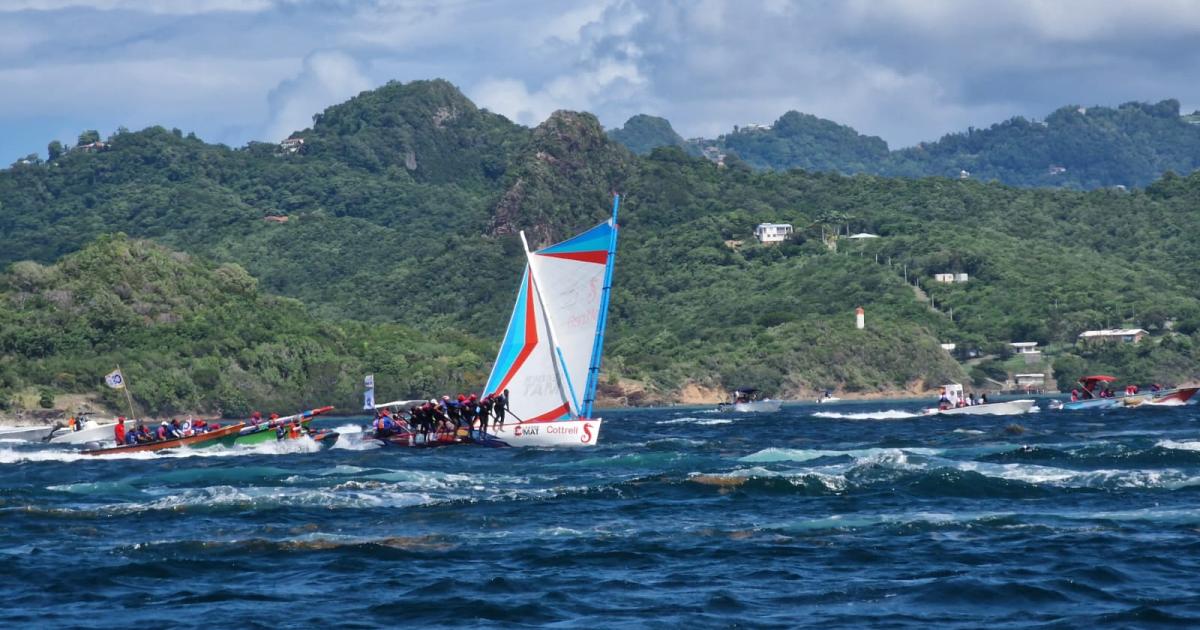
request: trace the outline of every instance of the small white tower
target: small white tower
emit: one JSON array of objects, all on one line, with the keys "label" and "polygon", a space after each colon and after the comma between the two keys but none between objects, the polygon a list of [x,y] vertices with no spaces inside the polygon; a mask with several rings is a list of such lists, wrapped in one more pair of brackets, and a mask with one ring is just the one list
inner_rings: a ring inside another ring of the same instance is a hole
[{"label": "small white tower", "polygon": [[865,328],[865,311],[861,306],[856,309],[856,328],[861,330]]}]

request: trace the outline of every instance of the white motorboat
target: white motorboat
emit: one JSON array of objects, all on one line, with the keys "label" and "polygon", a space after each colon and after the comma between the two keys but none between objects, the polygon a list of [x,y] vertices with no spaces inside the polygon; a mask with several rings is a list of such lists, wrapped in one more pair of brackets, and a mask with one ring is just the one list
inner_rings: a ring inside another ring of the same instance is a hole
[{"label": "white motorboat", "polygon": [[718,411],[733,411],[743,413],[770,413],[781,410],[782,401],[759,397],[761,393],[757,388],[741,388],[734,391],[731,396],[732,401],[718,404]]},{"label": "white motorboat", "polygon": [[1019,400],[1007,401],[944,409],[931,408],[924,410],[923,415],[1020,415],[1030,412],[1036,401],[1031,399],[1023,399]]},{"label": "white motorboat", "polygon": [[1018,400],[977,404],[969,404],[968,399],[965,395],[961,384],[948,384],[943,386],[939,403],[939,407],[922,410],[922,415],[1019,415],[1027,413],[1032,409],[1035,403],[1034,399],[1024,399]]},{"label": "white motorboat", "polygon": [[0,428],[0,440],[25,441],[42,441],[54,430],[54,426],[30,426],[8,427]]},{"label": "white motorboat", "polygon": [[87,419],[82,422],[82,428],[75,430],[68,428],[60,428],[53,433],[49,440],[50,444],[85,444],[99,442],[110,441],[114,439],[114,428],[117,423],[113,420],[98,421],[91,419]]},{"label": "white motorboat", "polygon": [[816,400],[817,403],[827,403],[840,401],[842,399],[840,397],[832,396],[830,391],[826,390]]}]

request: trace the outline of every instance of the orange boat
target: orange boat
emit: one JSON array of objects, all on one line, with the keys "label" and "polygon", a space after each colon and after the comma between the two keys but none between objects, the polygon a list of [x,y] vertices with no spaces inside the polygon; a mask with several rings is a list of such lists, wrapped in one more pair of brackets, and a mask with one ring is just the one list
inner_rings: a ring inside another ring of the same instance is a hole
[{"label": "orange boat", "polygon": [[93,455],[103,455],[160,450],[192,445],[222,438],[238,432],[244,427],[246,423],[237,423],[232,425],[204,433],[185,437],[153,442],[119,446],[82,451],[86,454]]}]

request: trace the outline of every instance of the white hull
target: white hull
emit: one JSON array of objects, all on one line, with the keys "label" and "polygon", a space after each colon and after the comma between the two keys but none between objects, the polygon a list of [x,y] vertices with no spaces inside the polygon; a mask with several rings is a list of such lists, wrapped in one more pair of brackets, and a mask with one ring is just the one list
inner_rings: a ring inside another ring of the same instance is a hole
[{"label": "white hull", "polygon": [[1027,413],[1031,410],[1035,403],[1032,399],[1019,400],[990,403],[944,410],[932,409],[927,409],[923,415],[1019,415]]},{"label": "white hull", "polygon": [[513,447],[552,447],[575,446],[594,446],[598,441],[602,419],[597,419],[544,422],[506,422],[502,428],[489,427],[489,434]]},{"label": "white hull", "polygon": [[83,430],[73,431],[66,429],[61,429],[48,441],[53,444],[85,444],[95,442],[114,441],[114,422],[101,424],[92,422],[88,422]]},{"label": "white hull", "polygon": [[727,411],[731,409],[736,412],[745,413],[765,412],[766,413],[776,412],[780,410],[783,401],[766,399],[754,401],[729,404],[725,404],[720,407],[720,410]]},{"label": "white hull", "polygon": [[820,398],[815,401],[818,403],[825,403],[836,402],[842,400],[838,397],[828,397],[824,398]]},{"label": "white hull", "polygon": [[53,426],[41,426],[37,427],[18,427],[4,428],[0,429],[0,440],[42,441],[53,430]]}]

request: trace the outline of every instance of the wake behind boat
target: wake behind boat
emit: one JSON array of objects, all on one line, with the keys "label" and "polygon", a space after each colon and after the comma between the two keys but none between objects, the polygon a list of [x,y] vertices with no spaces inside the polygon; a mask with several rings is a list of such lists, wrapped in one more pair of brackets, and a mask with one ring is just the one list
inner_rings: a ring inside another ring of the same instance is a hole
[{"label": "wake behind boat", "polygon": [[484,396],[506,394],[508,412],[516,421],[492,427],[491,434],[510,446],[591,446],[598,442],[602,419],[592,417],[597,389],[617,241],[619,196],[614,195],[611,219],[565,241],[532,252],[521,233],[527,260],[506,333],[484,390]]}]

